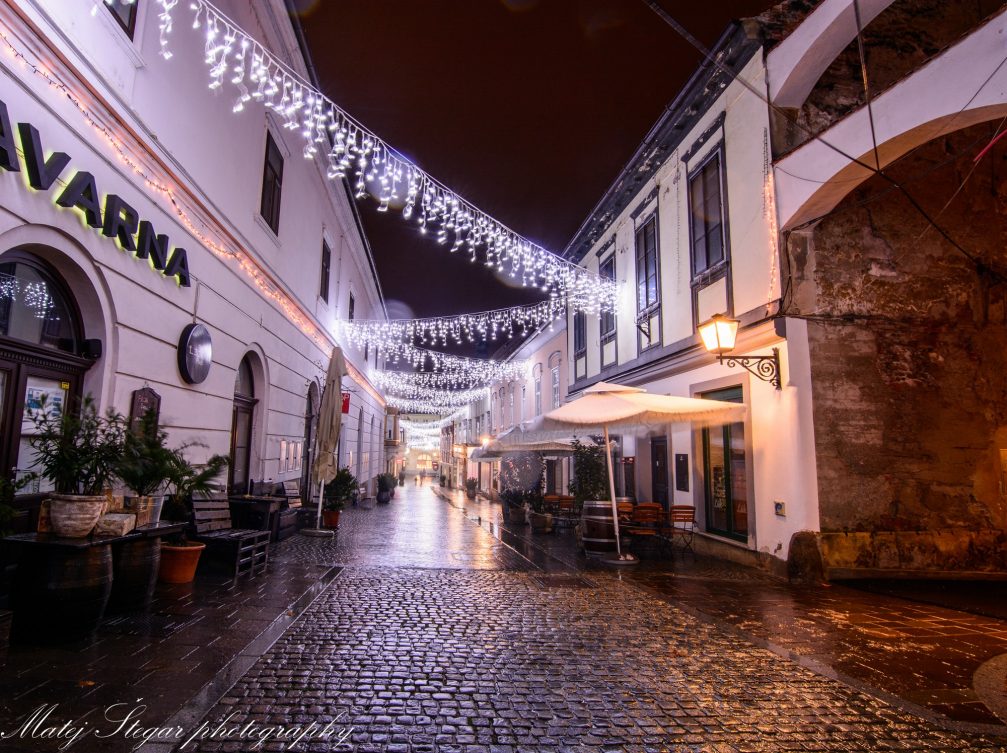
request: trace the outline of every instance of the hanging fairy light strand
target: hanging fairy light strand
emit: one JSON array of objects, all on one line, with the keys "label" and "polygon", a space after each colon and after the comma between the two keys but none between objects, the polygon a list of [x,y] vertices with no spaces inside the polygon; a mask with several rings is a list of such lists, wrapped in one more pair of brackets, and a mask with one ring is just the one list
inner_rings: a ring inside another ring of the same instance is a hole
[{"label": "hanging fairy light strand", "polygon": [[[414,220],[423,234],[432,232],[438,242],[516,280],[526,287],[535,287],[555,298],[564,298],[574,309],[588,312],[615,311],[617,298],[616,283],[574,264],[528,240],[442,184],[401,155],[301,77],[207,0],[191,0],[192,28],[204,30],[204,58],[211,90],[231,89],[235,97],[232,109],[237,114],[254,101],[277,113],[287,130],[297,131],[302,138],[304,158],[322,157],[327,163],[327,176],[334,180],[349,179],[358,199],[373,193],[382,212],[399,207],[405,220]],[[161,8],[158,18],[161,54],[166,60],[172,56],[169,46],[177,0],[157,0]]]},{"label": "hanging fairy light strand", "polygon": [[424,429],[436,429],[437,431],[451,424],[460,418],[465,417],[466,410],[462,409],[452,411],[440,418],[427,421],[418,421],[406,418],[400,418],[400,428],[405,428],[407,431],[413,429],[419,430]]},{"label": "hanging fairy light strand", "polygon": [[436,403],[426,400],[411,399],[387,395],[386,400],[387,405],[406,413],[429,414],[441,415],[455,411],[461,406],[466,404],[449,401],[441,403]]},{"label": "hanging fairy light strand", "polygon": [[[381,354],[387,361],[393,364],[408,363],[420,373],[436,373],[446,382],[453,379],[458,383],[464,381],[477,384],[488,384],[495,381],[509,381],[519,377],[527,371],[527,361],[499,361],[456,356],[415,346],[405,343],[391,343]],[[409,373],[387,370],[386,373]]]},{"label": "hanging fairy light strand", "polygon": [[[456,391],[440,390],[431,390],[419,388],[411,390],[404,390],[398,394],[387,390],[386,399],[400,401],[408,401],[412,404],[421,404],[438,408],[448,408],[453,409],[465,407],[474,402],[487,397],[489,393],[488,388],[481,388],[473,390]],[[401,407],[391,403],[395,407]]]},{"label": "hanging fairy light strand", "polygon": [[484,382],[478,376],[461,372],[449,373],[442,373],[423,371],[411,371],[409,372],[373,369],[368,372],[368,376],[375,385],[382,389],[394,389],[396,385],[401,384],[407,388],[416,387],[423,387],[435,389],[469,389],[482,386]]},{"label": "hanging fairy light strand", "polygon": [[365,344],[387,350],[401,342],[440,346],[510,339],[516,334],[525,333],[549,325],[566,314],[565,302],[559,299],[551,299],[531,305],[503,308],[490,311],[441,317],[384,321],[378,320],[363,320],[341,321],[337,328],[345,341],[360,348]]}]

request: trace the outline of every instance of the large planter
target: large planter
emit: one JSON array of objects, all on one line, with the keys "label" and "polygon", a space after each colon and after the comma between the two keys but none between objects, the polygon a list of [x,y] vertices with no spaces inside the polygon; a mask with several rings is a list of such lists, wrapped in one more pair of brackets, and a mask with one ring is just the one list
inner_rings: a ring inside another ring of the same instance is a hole
[{"label": "large planter", "polygon": [[378,491],[377,496],[377,503],[389,503],[391,498],[391,493],[387,491]]},{"label": "large planter", "polygon": [[614,555],[617,551],[617,547],[611,500],[588,500],[583,503],[581,524],[582,544],[586,555],[594,557],[608,557]]},{"label": "large planter", "polygon": [[525,507],[515,506],[511,505],[505,502],[504,507],[508,509],[510,522],[513,524],[523,525],[527,523],[527,517]]},{"label": "large planter", "polygon": [[334,529],[338,530],[341,510],[322,510],[322,520],[324,528]]},{"label": "large planter", "polygon": [[466,497],[471,500],[475,500],[478,493],[474,490],[470,490],[466,489]]},{"label": "large planter", "polygon": [[162,543],[160,554],[159,580],[164,583],[179,584],[189,583],[194,579],[197,566],[202,552],[205,548],[205,544],[200,543],[183,546],[173,546]]},{"label": "large planter", "polygon": [[553,518],[552,514],[546,513],[538,513],[529,509],[527,515],[527,519],[532,528],[533,533],[550,533],[553,529]]},{"label": "large planter", "polygon": [[54,533],[58,536],[70,538],[82,538],[89,535],[107,506],[107,498],[103,495],[91,496],[69,495],[51,495],[49,499],[50,505],[50,524]]}]

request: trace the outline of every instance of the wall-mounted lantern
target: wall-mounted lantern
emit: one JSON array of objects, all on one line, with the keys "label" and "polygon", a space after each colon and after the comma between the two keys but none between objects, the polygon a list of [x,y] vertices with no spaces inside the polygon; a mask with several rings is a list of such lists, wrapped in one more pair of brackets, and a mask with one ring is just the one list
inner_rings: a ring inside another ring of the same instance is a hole
[{"label": "wall-mounted lantern", "polygon": [[739,365],[761,380],[771,383],[777,390],[781,390],[780,361],[778,348],[774,348],[771,355],[761,355],[737,357],[724,355],[734,350],[740,321],[717,313],[708,321],[698,326],[699,334],[707,351],[718,356],[718,360],[729,367]]}]

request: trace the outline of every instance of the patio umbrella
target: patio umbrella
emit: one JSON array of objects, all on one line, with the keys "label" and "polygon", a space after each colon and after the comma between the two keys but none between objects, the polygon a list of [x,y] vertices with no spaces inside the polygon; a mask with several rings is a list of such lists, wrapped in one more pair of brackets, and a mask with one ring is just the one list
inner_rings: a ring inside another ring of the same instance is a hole
[{"label": "patio umbrella", "polygon": [[319,483],[318,506],[316,528],[310,531],[316,535],[328,532],[321,528],[322,497],[325,484],[334,478],[338,470],[338,464],[336,453],[341,427],[342,401],[341,379],[347,372],[341,348],[337,346],[333,350],[330,361],[320,406],[316,442],[316,450],[312,465],[312,470]]},{"label": "patio umbrella", "polygon": [[642,389],[603,382],[599,382],[584,391],[582,396],[534,420],[510,441],[529,443],[559,438],[570,435],[571,429],[580,429],[586,434],[600,433],[604,435],[607,467],[618,558],[617,563],[631,563],[637,561],[630,555],[623,555],[621,550],[609,429],[648,429],[674,422],[690,422],[708,425],[731,423],[742,420],[746,410],[743,404],[692,398],[650,394]]}]

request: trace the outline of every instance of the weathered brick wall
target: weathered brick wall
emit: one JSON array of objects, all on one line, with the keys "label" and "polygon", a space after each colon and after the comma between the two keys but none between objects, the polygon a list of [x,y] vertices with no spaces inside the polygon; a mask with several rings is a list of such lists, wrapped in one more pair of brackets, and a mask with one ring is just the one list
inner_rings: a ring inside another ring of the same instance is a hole
[{"label": "weathered brick wall", "polygon": [[[791,233],[787,241],[792,290],[785,304],[787,314],[809,317],[822,532],[903,532],[901,550],[887,556],[878,553],[878,539],[866,535],[846,543],[858,550],[835,556],[863,566],[980,569],[1004,566],[988,542],[980,544],[973,532],[1007,530],[1007,498],[1000,491],[1000,448],[1007,448],[1007,318],[1003,281],[1007,274],[1007,138],[974,167],[972,158],[989,142],[996,124],[983,124],[930,143],[887,170],[976,261],[954,248],[915,210],[903,194],[880,176],[869,180],[812,229]],[[951,531],[962,546],[936,546],[932,534]]]}]

